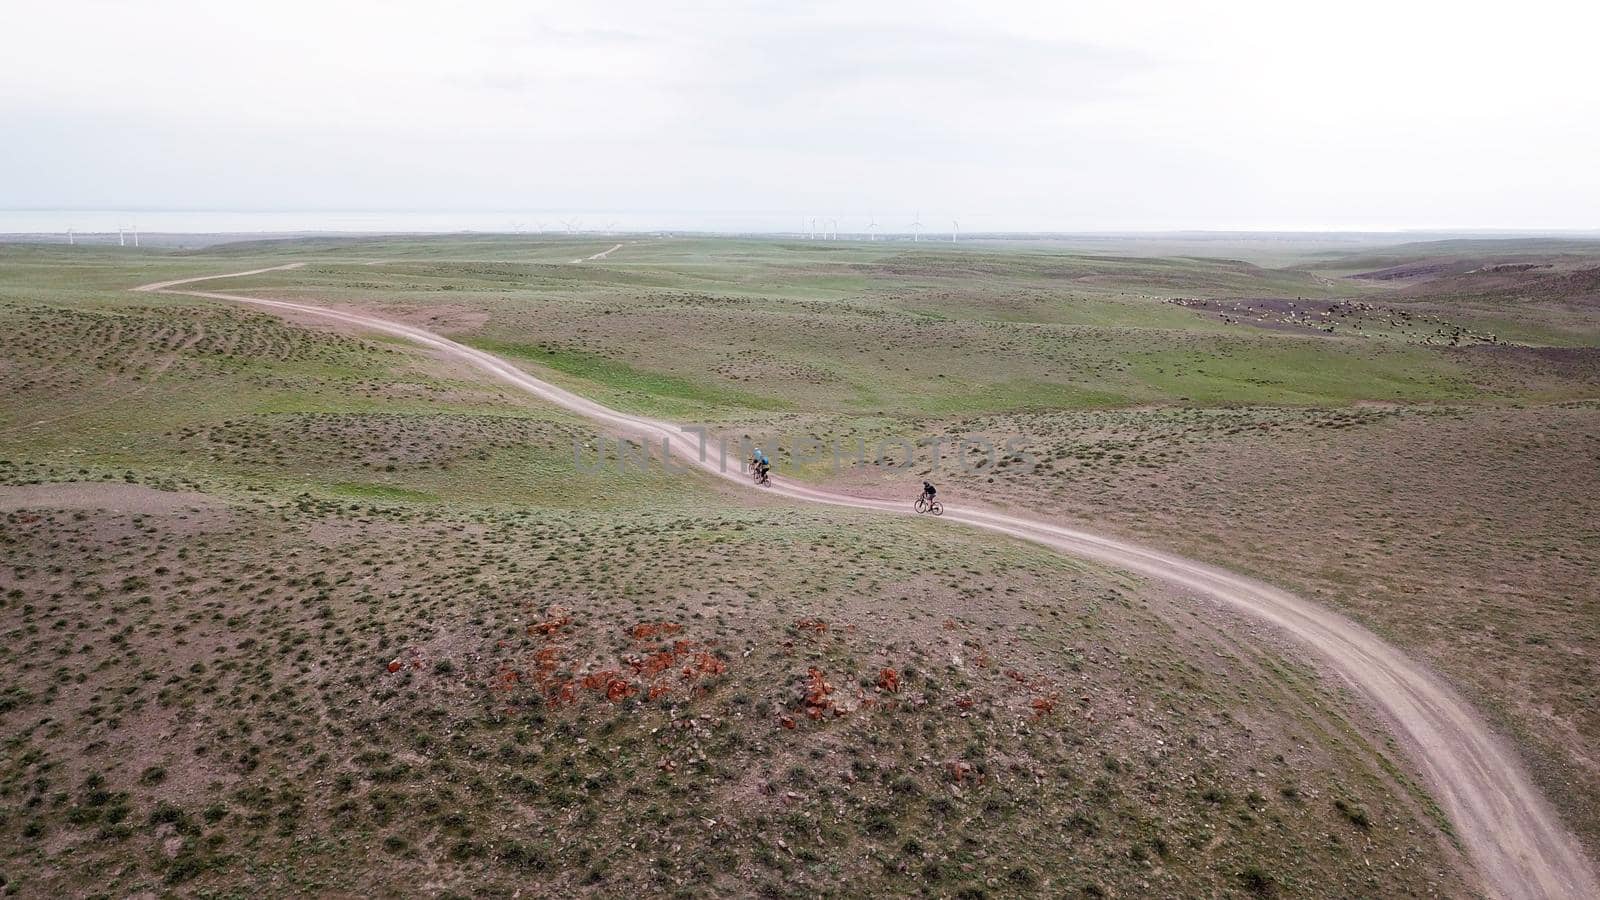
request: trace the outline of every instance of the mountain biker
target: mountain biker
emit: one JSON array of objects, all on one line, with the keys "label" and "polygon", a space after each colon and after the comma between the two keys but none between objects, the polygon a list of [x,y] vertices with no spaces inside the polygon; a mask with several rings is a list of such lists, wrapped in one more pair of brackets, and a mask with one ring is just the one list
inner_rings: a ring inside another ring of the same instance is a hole
[{"label": "mountain biker", "polygon": [[762,481],[766,481],[768,477],[771,465],[770,461],[761,449],[758,447],[754,450],[751,462],[752,467],[758,479]]},{"label": "mountain biker", "polygon": [[934,501],[937,490],[929,481],[924,480],[923,487],[922,499],[930,504]]}]

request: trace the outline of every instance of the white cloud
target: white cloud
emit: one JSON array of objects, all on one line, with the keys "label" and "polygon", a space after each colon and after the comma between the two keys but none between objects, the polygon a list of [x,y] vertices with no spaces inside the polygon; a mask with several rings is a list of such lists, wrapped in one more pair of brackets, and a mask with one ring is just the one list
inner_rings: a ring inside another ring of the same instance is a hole
[{"label": "white cloud", "polygon": [[1600,227],[1600,108],[1588,46],[1600,19],[1593,5],[1535,0],[1512,7],[1365,1],[1332,6],[1256,2],[1120,4],[742,3],[688,5],[639,3],[8,3],[0,107],[14,174],[0,184],[0,206],[663,209],[694,226],[693,212],[762,211],[774,227],[790,227],[800,213],[903,218],[917,210],[990,228],[1191,227]]}]

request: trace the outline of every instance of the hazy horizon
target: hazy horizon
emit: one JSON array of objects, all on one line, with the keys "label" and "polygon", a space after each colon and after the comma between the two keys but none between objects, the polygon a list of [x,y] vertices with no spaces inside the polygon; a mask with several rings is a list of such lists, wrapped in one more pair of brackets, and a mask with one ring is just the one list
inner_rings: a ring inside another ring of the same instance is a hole
[{"label": "hazy horizon", "polygon": [[[21,236],[116,235],[120,229],[145,235],[440,234],[521,234],[536,236],[671,233],[716,235],[811,236],[809,219],[784,227],[784,214],[701,211],[516,210],[388,209],[0,209],[0,236]],[[1230,228],[1137,226],[1060,229],[984,223],[982,218],[968,219],[957,232],[950,221],[939,222],[923,215],[922,241],[937,241],[984,236],[1050,237],[1182,236],[1293,239],[1341,238],[1536,237],[1546,236],[1600,239],[1600,228],[1438,228],[1422,227],[1320,228],[1268,227]],[[877,228],[869,228],[869,218],[844,216],[817,219],[815,237],[835,234],[841,239],[908,237],[916,231],[905,222],[876,217]]]}]

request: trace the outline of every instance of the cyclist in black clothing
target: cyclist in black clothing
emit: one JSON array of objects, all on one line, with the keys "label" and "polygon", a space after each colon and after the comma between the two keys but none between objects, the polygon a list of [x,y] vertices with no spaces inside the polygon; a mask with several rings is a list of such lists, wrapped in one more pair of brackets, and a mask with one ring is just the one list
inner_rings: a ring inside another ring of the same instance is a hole
[{"label": "cyclist in black clothing", "polygon": [[934,500],[937,492],[935,487],[929,481],[925,480],[923,484],[923,490],[922,499],[931,504]]}]

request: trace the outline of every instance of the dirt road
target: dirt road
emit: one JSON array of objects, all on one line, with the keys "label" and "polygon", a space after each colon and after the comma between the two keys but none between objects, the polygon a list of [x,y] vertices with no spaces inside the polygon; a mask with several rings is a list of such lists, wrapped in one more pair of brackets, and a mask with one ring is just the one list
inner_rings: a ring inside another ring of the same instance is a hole
[{"label": "dirt road", "polygon": [[[944,519],[1013,536],[1069,554],[1178,584],[1270,623],[1317,654],[1356,691],[1377,706],[1440,802],[1490,895],[1507,898],[1600,898],[1600,886],[1590,859],[1531,782],[1518,757],[1459,695],[1432,672],[1347,618],[1275,587],[1211,566],[1123,541],[1028,518],[946,503]],[[674,459],[750,486],[736,465],[726,470],[714,453],[698,458],[699,439],[673,424],[622,413],[533,377],[507,361],[420,328],[359,313],[272,299],[174,288],[200,281],[271,271],[261,270],[156,283],[133,289],[177,293],[332,320],[405,339],[475,367],[516,388],[653,444],[657,451],[670,441]],[[796,500],[911,516],[910,498],[887,500],[847,495],[775,479],[770,491]]]},{"label": "dirt road", "polygon": [[587,257],[572,260],[571,264],[580,264],[586,261],[600,260],[605,258],[623,246],[623,244],[619,243],[610,248]]}]

